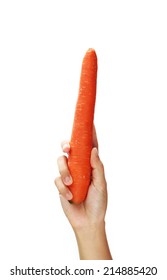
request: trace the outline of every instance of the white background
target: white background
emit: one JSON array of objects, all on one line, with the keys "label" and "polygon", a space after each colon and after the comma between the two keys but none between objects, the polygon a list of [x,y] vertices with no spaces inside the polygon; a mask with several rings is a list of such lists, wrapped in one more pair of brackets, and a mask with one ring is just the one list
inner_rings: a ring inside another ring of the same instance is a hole
[{"label": "white background", "polygon": [[166,226],[167,150],[167,12],[166,1],[150,1],[146,0],[134,1],[104,1],[30,1],[0,1],[0,8],[0,203],[1,226],[0,235],[3,279],[9,279],[9,269],[17,265],[21,267],[52,265],[59,263],[66,264],[78,260],[77,246],[73,232],[62,210],[54,180],[58,173],[56,161],[61,152],[60,143],[63,139],[70,139],[75,104],[78,91],[81,62],[86,50],[90,47],[95,48],[98,58],[98,77],[95,119],[100,149],[100,155],[105,167],[108,186],[108,206],[106,220],[108,240],[114,260],[118,262],[145,266],[162,264],[166,255]]}]

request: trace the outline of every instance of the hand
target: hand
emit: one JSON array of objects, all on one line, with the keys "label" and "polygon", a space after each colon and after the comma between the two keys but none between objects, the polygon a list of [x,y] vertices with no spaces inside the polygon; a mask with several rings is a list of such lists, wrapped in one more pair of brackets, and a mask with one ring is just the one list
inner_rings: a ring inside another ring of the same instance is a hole
[{"label": "hand", "polygon": [[104,172],[104,167],[99,157],[98,152],[98,144],[95,127],[93,125],[93,148],[91,152],[91,156],[90,161],[92,169],[92,173],[91,182],[88,191],[87,196],[85,201],[78,205],[74,204],[71,204],[68,200],[72,199],[72,193],[68,190],[68,185],[72,184],[72,179],[68,167],[68,159],[67,157],[70,152],[70,146],[68,142],[64,141],[62,144],[62,148],[63,152],[67,154],[67,156],[62,156],[58,158],[58,165],[60,176],[55,179],[55,183],[58,189],[60,196],[61,203],[65,214],[74,230],[78,246],[79,253],[80,259],[85,260],[111,260],[112,258],[108,244],[105,228],[105,216],[107,205],[107,185]]},{"label": "hand", "polygon": [[99,157],[98,152],[98,144],[95,127],[93,126],[93,148],[91,152],[91,157],[90,161],[92,169],[92,178],[91,183],[89,187],[86,199],[84,202],[78,205],[72,204],[68,201],[72,198],[72,194],[67,187],[72,183],[72,179],[68,167],[68,159],[67,157],[70,152],[70,145],[67,141],[62,142],[62,148],[63,152],[67,154],[67,156],[60,156],[57,161],[60,174],[60,177],[55,178],[55,183],[57,187],[60,194],[60,198],[61,202],[64,212],[73,228],[75,232],[76,231],[83,228],[85,229],[88,228],[97,227],[104,222],[107,205],[107,185],[104,172],[104,167]]}]

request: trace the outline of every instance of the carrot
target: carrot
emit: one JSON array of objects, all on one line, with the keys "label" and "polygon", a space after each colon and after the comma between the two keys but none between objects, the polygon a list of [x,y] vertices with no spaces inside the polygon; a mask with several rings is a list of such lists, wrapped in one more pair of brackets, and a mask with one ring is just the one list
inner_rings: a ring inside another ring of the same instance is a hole
[{"label": "carrot", "polygon": [[97,68],[97,57],[95,51],[92,49],[88,49],[83,59],[80,80],[78,99],[76,105],[75,113],[70,144],[70,153],[68,159],[68,164],[71,175],[73,179],[73,183],[69,187],[69,188],[73,195],[71,202],[78,204],[84,201],[86,197],[88,189],[91,179],[91,171],[90,158],[92,147],[92,136],[93,128],[94,112],[96,97],[96,90]]}]

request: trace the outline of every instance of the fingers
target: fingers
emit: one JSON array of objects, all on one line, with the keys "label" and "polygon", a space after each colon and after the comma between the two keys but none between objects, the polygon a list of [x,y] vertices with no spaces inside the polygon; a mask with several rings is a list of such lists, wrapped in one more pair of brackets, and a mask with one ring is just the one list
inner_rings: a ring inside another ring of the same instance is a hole
[{"label": "fingers", "polygon": [[[68,188],[67,186],[71,185],[73,181],[69,171],[67,161],[67,157],[63,155],[64,156],[60,156],[57,160],[58,167],[60,175],[60,177],[57,177],[55,180],[55,185],[56,185],[59,192],[62,196],[68,200],[71,200],[73,196],[72,195],[72,194]],[[69,147],[68,142],[64,141],[64,144],[62,141],[62,147],[63,151],[68,150],[70,149],[70,145]]]},{"label": "fingers", "polygon": [[68,141],[66,140],[65,140],[61,142],[61,147],[63,152],[69,154],[70,149],[70,145]]},{"label": "fingers", "polygon": [[65,156],[60,156],[57,160],[57,161],[59,172],[63,181],[65,185],[71,185],[72,183],[72,178],[69,171],[67,161],[67,157]]},{"label": "fingers", "polygon": [[71,200],[72,198],[72,194],[69,190],[63,183],[61,177],[57,177],[54,182],[55,182],[55,186],[56,185],[58,190],[60,194],[68,200]]}]

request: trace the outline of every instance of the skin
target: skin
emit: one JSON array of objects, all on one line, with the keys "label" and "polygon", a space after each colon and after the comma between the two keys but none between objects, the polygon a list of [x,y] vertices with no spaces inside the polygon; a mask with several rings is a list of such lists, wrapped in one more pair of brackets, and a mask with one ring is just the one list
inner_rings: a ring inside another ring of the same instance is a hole
[{"label": "skin", "polygon": [[104,166],[100,159],[98,152],[98,144],[96,132],[94,125],[93,128],[93,148],[91,152],[91,157],[90,161],[92,169],[92,178],[91,183],[89,187],[87,196],[85,201],[78,205],[72,204],[68,201],[72,198],[72,194],[67,187],[72,183],[72,179],[68,167],[68,155],[70,152],[70,146],[68,141],[63,141],[61,144],[63,152],[67,154],[67,156],[64,155],[59,157],[57,161],[60,176],[55,179],[55,184],[59,192],[61,204],[65,214],[71,225],[74,231],[76,238],[78,246],[79,254],[81,260],[111,260],[112,258],[108,244],[106,235],[105,224],[105,217],[107,206],[107,185],[105,177]]}]

